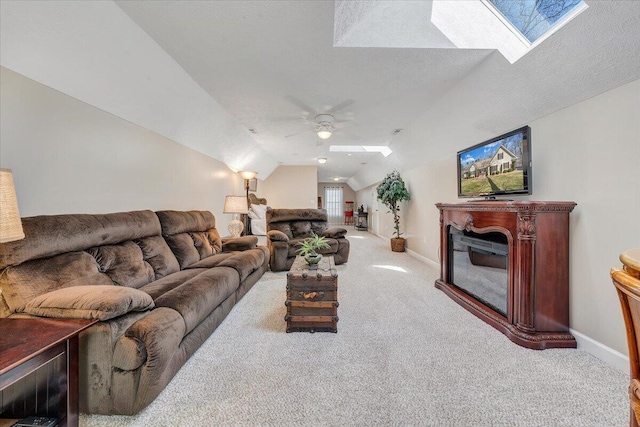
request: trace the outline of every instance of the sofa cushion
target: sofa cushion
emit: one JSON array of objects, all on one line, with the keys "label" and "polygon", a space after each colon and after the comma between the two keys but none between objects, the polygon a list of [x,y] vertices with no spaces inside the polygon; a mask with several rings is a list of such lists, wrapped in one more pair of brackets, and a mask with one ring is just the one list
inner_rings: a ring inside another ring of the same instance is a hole
[{"label": "sofa cushion", "polygon": [[230,268],[217,267],[205,271],[155,299],[156,307],[169,307],[180,313],[184,320],[186,329],[185,335],[191,331],[221,303],[234,293],[240,283],[237,272]]},{"label": "sofa cushion", "polygon": [[278,230],[271,230],[267,232],[267,236],[268,236],[270,241],[273,242],[277,241],[284,242],[289,242],[289,237],[284,233]]},{"label": "sofa cushion", "polygon": [[210,244],[208,237],[207,232],[193,232],[189,234],[192,240],[194,246],[198,252],[199,256],[199,260],[213,255],[218,252],[215,247]]},{"label": "sofa cushion", "polygon": [[277,230],[281,232],[286,235],[289,239],[293,239],[294,237],[292,231],[291,226],[289,222],[279,222],[277,223],[271,223],[269,229],[272,230]]},{"label": "sofa cushion", "polygon": [[95,258],[99,266],[100,271],[108,275],[115,284],[128,287],[138,288],[154,280],[156,275],[150,264],[144,261],[143,257],[143,253],[140,247],[131,241],[115,245],[107,245],[89,249],[86,251]]},{"label": "sofa cushion", "polygon": [[29,260],[46,258],[65,253],[84,250],[92,247],[115,244],[127,241],[161,234],[160,224],[156,215],[151,211],[138,211],[108,214],[99,214],[93,215],[85,214],[38,216],[22,218],[22,224],[26,238],[21,240],[0,245],[0,270],[10,265],[17,265]]},{"label": "sofa cushion", "polygon": [[341,227],[332,227],[332,228],[325,230],[322,234],[323,237],[331,238],[335,239],[345,237],[346,233],[347,235],[347,230]]},{"label": "sofa cushion", "polygon": [[51,291],[72,286],[91,285],[113,285],[112,280],[99,270],[99,266],[94,257],[85,252],[70,252],[48,258],[29,261],[16,266],[7,267],[0,276],[0,287],[2,287],[2,293],[11,312],[22,312],[28,302],[37,296]]},{"label": "sofa cushion", "polygon": [[188,232],[206,231],[215,228],[215,218],[211,212],[205,211],[160,211],[156,212],[162,228],[162,235],[171,235]]},{"label": "sofa cushion", "polygon": [[225,252],[223,253],[219,253],[203,259],[187,267],[187,269],[200,268],[211,268],[217,266],[221,262],[237,253],[238,252]]},{"label": "sofa cushion", "polygon": [[193,240],[189,233],[180,233],[175,235],[165,236],[165,240],[178,261],[180,269],[184,269],[200,260],[200,255],[194,244]]},{"label": "sofa cushion", "polygon": [[328,227],[326,222],[322,221],[310,221],[312,232],[318,235],[322,235],[322,234],[327,228]]},{"label": "sofa cushion", "polygon": [[292,235],[296,238],[306,238],[312,236],[312,232],[311,225],[310,221],[295,221],[291,223]]},{"label": "sofa cushion", "polygon": [[136,240],[135,243],[141,248],[143,255],[143,259],[151,265],[155,273],[155,278],[159,279],[180,270],[180,265],[164,239],[160,236],[154,236]]},{"label": "sofa cushion", "polygon": [[145,311],[154,307],[154,303],[149,295],[136,289],[112,285],[102,286],[90,286],[77,286],[48,292],[33,299],[25,306],[25,312],[37,316],[65,318],[74,318],[108,320],[132,311]]},{"label": "sofa cushion", "polygon": [[169,291],[181,285],[185,282],[206,271],[204,268],[196,269],[195,268],[177,272],[150,283],[140,288],[140,290],[150,295],[155,300],[160,296]]},{"label": "sofa cushion", "polygon": [[223,243],[223,249],[225,252],[234,251],[242,251],[256,248],[258,243],[258,237],[252,235],[242,236],[243,237],[231,238],[225,239]]},{"label": "sofa cushion", "polygon": [[268,211],[266,216],[268,224],[274,225],[272,224],[279,222],[286,222],[303,220],[312,221],[322,221],[326,223],[328,219],[327,213],[325,209],[320,209],[306,208],[304,209],[272,209]]},{"label": "sofa cushion", "polygon": [[265,252],[259,249],[246,250],[248,251],[239,252],[219,263],[217,267],[230,267],[236,270],[242,283],[250,274],[262,266],[265,261]]}]

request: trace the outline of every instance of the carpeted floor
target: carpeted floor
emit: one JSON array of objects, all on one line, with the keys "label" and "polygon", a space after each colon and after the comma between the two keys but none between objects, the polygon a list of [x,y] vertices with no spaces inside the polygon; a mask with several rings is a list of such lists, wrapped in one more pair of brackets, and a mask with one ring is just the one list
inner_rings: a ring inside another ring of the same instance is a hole
[{"label": "carpeted floor", "polygon": [[267,273],[237,305],[222,324],[181,370],[161,395],[145,410],[134,417],[110,416],[81,416],[80,425],[88,427],[117,426],[540,426],[620,427],[628,424],[627,376],[585,352],[577,350],[527,350],[512,343],[503,335],[470,314],[432,286],[440,272],[405,253],[391,253],[388,241],[363,232],[350,231],[351,255],[348,265],[339,266],[339,333],[285,333],[284,308],[286,273]]}]

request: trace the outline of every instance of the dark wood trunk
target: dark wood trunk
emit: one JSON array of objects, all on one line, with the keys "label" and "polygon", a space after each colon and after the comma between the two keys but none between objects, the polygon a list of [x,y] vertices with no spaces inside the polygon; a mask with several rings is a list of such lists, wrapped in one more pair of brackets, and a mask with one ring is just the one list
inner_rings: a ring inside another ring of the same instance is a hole
[{"label": "dark wood trunk", "polygon": [[298,256],[287,275],[287,299],[285,303],[287,307],[287,313],[285,317],[287,324],[287,332],[337,332],[337,324],[338,320],[337,309],[339,304],[337,300],[337,272],[332,256],[325,256],[315,268],[309,266],[302,257]]}]

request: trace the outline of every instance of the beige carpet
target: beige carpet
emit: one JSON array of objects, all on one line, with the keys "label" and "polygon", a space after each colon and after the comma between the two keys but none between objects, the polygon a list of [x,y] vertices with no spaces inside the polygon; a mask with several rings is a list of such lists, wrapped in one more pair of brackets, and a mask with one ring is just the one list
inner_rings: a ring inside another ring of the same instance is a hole
[{"label": "beige carpet", "polygon": [[523,426],[568,426],[593,427],[623,426],[628,424],[627,376],[586,353],[578,350],[527,350],[512,343],[501,334],[467,312],[432,286],[440,271],[405,254],[390,253],[388,242],[366,233],[350,230],[351,256],[348,265],[339,266],[339,333],[285,333],[284,308],[286,273],[267,273],[234,309],[223,323],[181,370],[166,389],[146,410],[134,417],[110,416],[81,416],[80,425],[90,427],[115,426]]}]

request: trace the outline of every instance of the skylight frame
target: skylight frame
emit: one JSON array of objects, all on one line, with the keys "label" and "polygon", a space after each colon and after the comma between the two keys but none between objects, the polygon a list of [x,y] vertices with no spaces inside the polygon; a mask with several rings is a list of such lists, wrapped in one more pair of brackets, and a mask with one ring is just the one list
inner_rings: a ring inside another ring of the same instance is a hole
[{"label": "skylight frame", "polygon": [[379,153],[386,157],[393,153],[392,149],[385,145],[368,146],[360,145],[332,145],[328,148],[330,152],[362,153]]},{"label": "skylight frame", "polygon": [[493,3],[489,0],[480,0],[509,30],[530,50],[537,46],[589,7],[587,3],[583,0],[579,4],[557,21],[543,34],[533,42],[530,41]]}]

